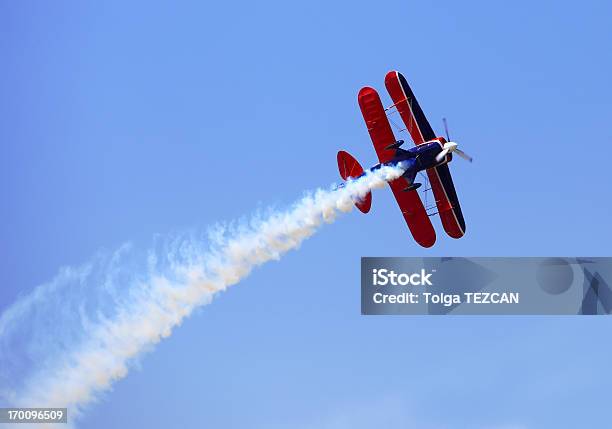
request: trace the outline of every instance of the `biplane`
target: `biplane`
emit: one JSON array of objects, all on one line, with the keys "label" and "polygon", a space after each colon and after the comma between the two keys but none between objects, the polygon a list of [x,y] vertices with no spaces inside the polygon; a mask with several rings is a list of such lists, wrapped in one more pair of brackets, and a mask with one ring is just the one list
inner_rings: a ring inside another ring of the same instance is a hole
[{"label": "biplane", "polygon": [[[411,233],[417,243],[424,247],[430,247],[435,243],[436,235],[430,217],[439,213],[444,230],[450,237],[458,239],[464,235],[466,228],[464,219],[448,165],[454,153],[471,162],[472,158],[458,148],[457,143],[450,141],[446,119],[444,123],[447,138],[436,136],[404,76],[396,71],[390,71],[385,77],[385,86],[393,102],[391,106],[385,109],[376,90],[370,87],[364,87],[359,91],[358,102],[379,161],[371,170],[377,169],[382,165],[396,165],[400,163],[406,169],[402,176],[389,182],[391,189]],[[343,180],[359,177],[364,174],[364,170],[355,158],[345,151],[339,151],[337,155],[338,167]],[[405,126],[400,132],[407,131],[416,146],[408,149],[400,148],[405,141],[396,139],[387,116],[388,111],[398,112]],[[422,175],[429,184],[424,191],[427,205],[427,191],[433,191],[433,201],[431,206],[425,207],[417,191],[421,184],[416,182],[417,174]],[[369,212],[371,205],[371,192],[363,198],[353,202],[363,214]]]}]

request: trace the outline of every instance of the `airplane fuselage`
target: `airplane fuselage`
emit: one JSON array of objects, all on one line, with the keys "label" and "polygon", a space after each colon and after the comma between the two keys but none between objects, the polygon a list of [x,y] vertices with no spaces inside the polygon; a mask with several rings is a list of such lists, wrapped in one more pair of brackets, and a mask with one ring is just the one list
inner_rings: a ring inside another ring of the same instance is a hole
[{"label": "airplane fuselage", "polygon": [[412,184],[418,172],[426,170],[448,162],[452,160],[452,154],[448,153],[442,161],[437,161],[437,157],[443,149],[443,146],[446,141],[443,137],[438,137],[436,139],[420,144],[409,149],[396,148],[394,157],[388,163],[374,165],[371,170],[375,170],[379,168],[383,165],[390,165],[395,166],[400,164],[405,170],[403,176]]}]

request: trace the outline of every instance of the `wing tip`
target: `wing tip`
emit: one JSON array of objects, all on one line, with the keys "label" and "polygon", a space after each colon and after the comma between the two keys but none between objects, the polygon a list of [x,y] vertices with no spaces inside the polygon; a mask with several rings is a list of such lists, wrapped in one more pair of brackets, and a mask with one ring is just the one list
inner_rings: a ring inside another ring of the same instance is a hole
[{"label": "wing tip", "polygon": [[415,239],[416,242],[421,246],[425,248],[430,248],[434,245],[436,241],[435,237],[434,237],[433,241],[429,241],[425,242],[419,241]]},{"label": "wing tip", "polygon": [[366,96],[374,95],[378,96],[378,93],[375,88],[369,86],[365,86],[360,89],[358,95],[358,99],[360,99]]},{"label": "wing tip", "polygon": [[454,239],[459,239],[463,237],[465,235],[466,229],[464,224],[458,226],[460,227],[460,228],[456,230],[452,230],[445,228],[445,233],[446,231],[447,235]]},{"label": "wing tip", "polygon": [[390,70],[386,75],[385,78],[385,82],[387,82],[389,80],[399,76],[402,74],[398,71],[394,70]]}]

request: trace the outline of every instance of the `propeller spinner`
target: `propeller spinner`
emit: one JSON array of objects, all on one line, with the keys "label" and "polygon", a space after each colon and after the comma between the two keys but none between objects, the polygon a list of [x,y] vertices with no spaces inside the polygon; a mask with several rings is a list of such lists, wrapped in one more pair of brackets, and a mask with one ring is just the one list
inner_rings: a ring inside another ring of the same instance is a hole
[{"label": "propeller spinner", "polygon": [[473,158],[457,147],[457,143],[453,142],[448,142],[444,144],[442,151],[436,156],[436,161],[442,162],[448,153],[455,153],[464,159],[470,162],[473,162]]}]

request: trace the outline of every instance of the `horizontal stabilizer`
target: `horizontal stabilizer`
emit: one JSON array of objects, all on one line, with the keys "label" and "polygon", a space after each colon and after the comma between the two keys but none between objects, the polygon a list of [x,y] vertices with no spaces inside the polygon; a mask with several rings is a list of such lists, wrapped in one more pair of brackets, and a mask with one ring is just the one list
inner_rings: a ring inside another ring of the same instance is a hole
[{"label": "horizontal stabilizer", "polygon": [[[343,180],[354,179],[360,177],[364,172],[363,168],[355,158],[347,152],[343,151],[338,151],[337,158],[338,166],[340,174]],[[371,207],[371,201],[372,197],[369,191],[362,199],[354,200],[355,206],[363,213],[368,213]]]}]

